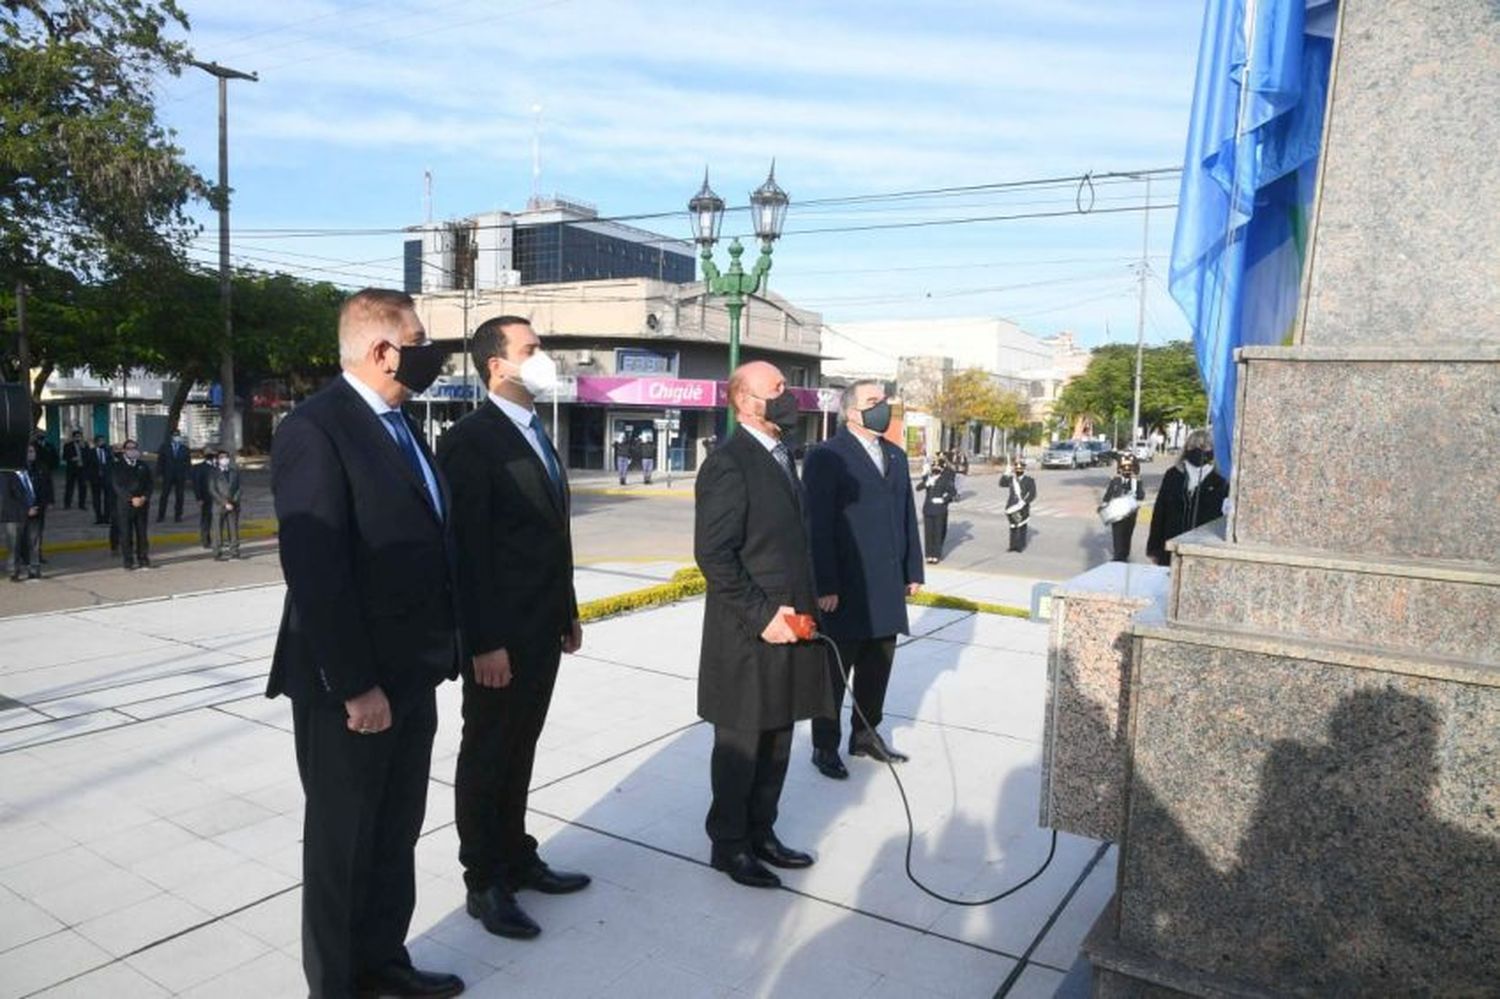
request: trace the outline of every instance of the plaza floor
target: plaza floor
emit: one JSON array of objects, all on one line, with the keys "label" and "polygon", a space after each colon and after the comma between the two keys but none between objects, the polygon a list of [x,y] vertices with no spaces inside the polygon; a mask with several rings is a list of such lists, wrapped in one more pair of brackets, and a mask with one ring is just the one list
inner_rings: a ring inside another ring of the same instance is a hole
[{"label": "plaza floor", "polygon": [[[589,625],[581,654],[565,659],[541,748],[531,801],[533,829],[551,863],[594,874],[594,886],[577,896],[521,898],[545,932],[529,943],[493,938],[465,914],[450,793],[458,733],[458,687],[444,685],[410,949],[419,964],[462,973],[473,996],[812,996],[823,997],[1046,996],[1075,991],[1078,943],[1113,890],[1115,851],[1097,842],[1060,834],[1054,861],[1037,881],[996,905],[970,909],[933,900],[904,877],[905,821],[890,773],[866,760],[850,761],[851,779],[831,783],[810,767],[806,725],[799,726],[777,831],[785,842],[817,853],[813,868],[787,873],[782,891],[742,889],[708,867],[703,822],[711,732],[693,710],[702,601],[691,601]],[[299,961],[300,791],[294,766],[288,704],[261,696],[282,602],[282,585],[274,583],[2,620],[0,635],[0,996],[305,996]],[[902,769],[918,833],[912,861],[919,876],[945,893],[980,898],[1028,876],[1046,857],[1050,834],[1036,825],[1045,677],[1046,627],[1017,619],[914,607],[914,636],[901,645],[887,703],[887,737],[913,757]],[[676,565],[644,563],[580,570],[581,600],[665,579]],[[989,584],[954,576],[950,587],[1024,606],[1027,580]]]}]

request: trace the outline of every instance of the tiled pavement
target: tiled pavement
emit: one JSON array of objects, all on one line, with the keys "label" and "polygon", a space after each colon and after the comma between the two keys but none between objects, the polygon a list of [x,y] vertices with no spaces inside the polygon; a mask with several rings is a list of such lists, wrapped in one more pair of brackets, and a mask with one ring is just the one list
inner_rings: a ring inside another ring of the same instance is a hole
[{"label": "tiled pavement", "polygon": [[[785,841],[815,850],[820,862],[771,893],[737,887],[705,865],[708,731],[694,716],[694,685],[702,603],[694,601],[589,626],[582,655],[566,658],[535,774],[533,827],[549,860],[596,875],[590,890],[571,897],[523,896],[546,932],[531,943],[492,939],[463,913],[450,787],[457,741],[457,687],[446,684],[419,870],[413,953],[420,964],[460,971],[476,996],[975,996],[1054,995],[1113,884],[1114,852],[1093,841],[1060,835],[1056,859],[1040,880],[993,907],[965,908],[930,900],[903,875],[904,821],[890,776],[868,761],[852,762],[849,782],[828,783],[809,766],[806,725],[800,727],[777,830]],[[306,994],[298,961],[300,795],[285,703],[260,696],[279,614],[280,585],[0,620],[0,775],[0,996],[294,996]],[[901,647],[888,699],[888,731],[914,759],[903,768],[919,835],[912,859],[919,875],[948,893],[983,896],[1028,875],[1047,853],[1048,834],[1036,826],[1046,629],[1024,621],[928,609],[915,611],[916,636]],[[643,586],[676,567],[666,564],[595,568],[579,573],[581,598]]]}]

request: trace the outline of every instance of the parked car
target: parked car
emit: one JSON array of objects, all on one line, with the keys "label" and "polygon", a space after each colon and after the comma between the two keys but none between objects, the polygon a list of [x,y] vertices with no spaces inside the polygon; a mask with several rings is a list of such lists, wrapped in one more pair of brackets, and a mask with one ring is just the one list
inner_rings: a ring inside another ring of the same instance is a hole
[{"label": "parked car", "polygon": [[1092,455],[1091,465],[1108,464],[1114,462],[1116,451],[1108,441],[1091,440],[1082,442]]},{"label": "parked car", "polygon": [[1150,462],[1154,460],[1155,454],[1155,450],[1149,442],[1145,441],[1136,441],[1131,450],[1139,462]]},{"label": "parked car", "polygon": [[1041,463],[1042,468],[1070,468],[1074,469],[1087,467],[1093,462],[1093,452],[1084,446],[1084,441],[1057,441],[1047,446],[1042,452]]}]

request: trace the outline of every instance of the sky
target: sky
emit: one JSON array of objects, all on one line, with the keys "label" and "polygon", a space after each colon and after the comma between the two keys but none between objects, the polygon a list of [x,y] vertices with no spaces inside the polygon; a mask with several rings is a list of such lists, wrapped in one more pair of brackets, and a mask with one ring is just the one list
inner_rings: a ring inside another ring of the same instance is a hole
[{"label": "sky", "polygon": [[[401,285],[401,228],[425,220],[424,172],[431,171],[435,220],[524,206],[533,189],[532,139],[540,138],[540,193],[586,200],[606,216],[665,214],[636,223],[671,236],[689,236],[686,206],[708,168],[712,185],[730,206],[724,236],[748,233],[747,200],[775,157],[777,180],[792,196],[785,234],[776,247],[770,286],[798,306],[820,311],[830,326],[867,320],[999,315],[1038,335],[1071,330],[1085,346],[1134,340],[1139,315],[1139,265],[1145,236],[1149,262],[1144,329],[1148,343],[1188,337],[1188,327],[1165,289],[1177,175],[1154,176],[1148,194],[1141,176],[1004,187],[1030,181],[1181,167],[1204,0],[924,0],[918,3],[767,0],[752,4],[650,0],[366,0],[183,0],[194,57],[259,74],[260,80],[229,83],[232,252],[237,262],[348,286]],[[159,112],[194,166],[211,179],[218,169],[215,80],[192,68],[159,84]],[[200,205],[204,230],[191,255],[211,266],[217,262],[216,218]]]}]

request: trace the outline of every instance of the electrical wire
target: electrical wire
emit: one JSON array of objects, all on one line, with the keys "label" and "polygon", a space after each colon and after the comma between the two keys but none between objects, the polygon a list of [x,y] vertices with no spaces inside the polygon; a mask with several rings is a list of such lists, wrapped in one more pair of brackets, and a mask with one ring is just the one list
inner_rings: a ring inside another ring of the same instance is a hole
[{"label": "electrical wire", "polygon": [[[995,894],[977,899],[965,899],[947,895],[925,884],[916,874],[913,867],[913,855],[916,832],[910,803],[902,781],[893,761],[887,758],[885,762],[900,795],[907,827],[905,851],[905,874],[909,881],[930,897],[948,904],[967,907],[981,907],[990,905],[1018,892],[1036,880],[1047,870],[1055,856],[1058,835],[1056,829],[1052,829],[1047,856],[1035,871],[1023,880]],[[835,641],[818,630],[813,637],[824,642],[832,652],[838,664],[853,709],[868,731],[876,731],[862,710],[855,695],[851,674],[845,667]]]}]

